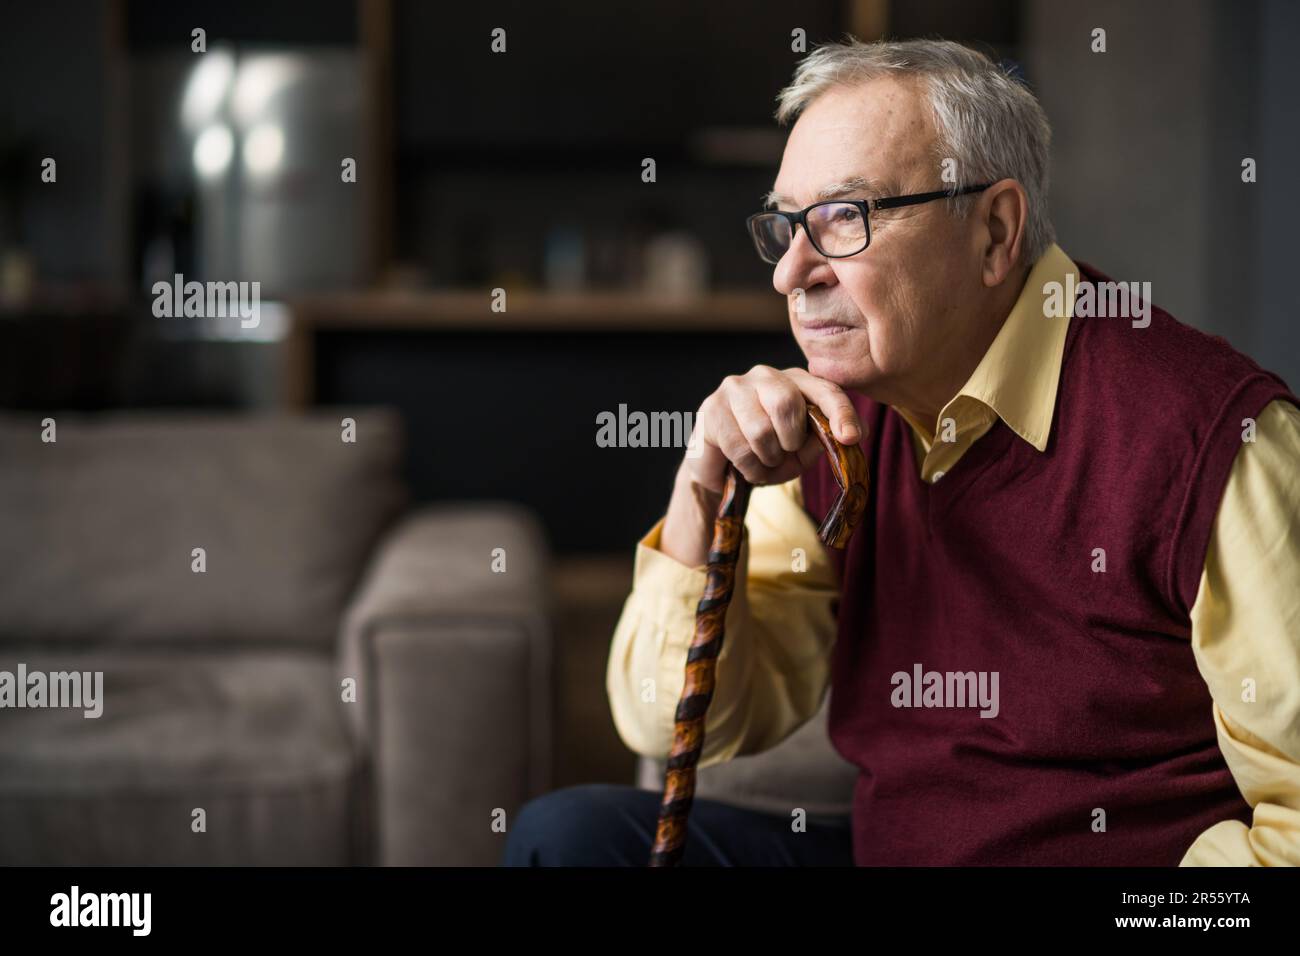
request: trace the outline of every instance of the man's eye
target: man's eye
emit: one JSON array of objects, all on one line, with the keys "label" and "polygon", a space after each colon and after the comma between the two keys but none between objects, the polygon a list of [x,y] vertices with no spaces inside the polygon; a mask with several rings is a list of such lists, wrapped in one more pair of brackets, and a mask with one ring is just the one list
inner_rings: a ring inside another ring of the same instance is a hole
[{"label": "man's eye", "polygon": [[857,221],[860,216],[860,212],[857,207],[849,206],[840,208],[835,217],[837,221],[846,222],[852,222]]}]

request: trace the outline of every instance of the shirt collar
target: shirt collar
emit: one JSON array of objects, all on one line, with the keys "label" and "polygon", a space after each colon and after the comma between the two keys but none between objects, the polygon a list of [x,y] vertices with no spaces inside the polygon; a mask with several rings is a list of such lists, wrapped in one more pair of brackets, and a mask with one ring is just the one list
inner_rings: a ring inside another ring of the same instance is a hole
[{"label": "shirt collar", "polygon": [[[1053,244],[1034,264],[1017,299],[993,342],[963,387],[940,411],[935,427],[953,412],[954,406],[972,399],[989,409],[1014,432],[1041,452],[1046,448],[1052,422],[1067,328],[1074,306],[1073,297],[1065,293],[1076,288],[1080,277],[1076,266],[1058,245]],[[934,437],[935,428],[915,421],[911,415],[898,408],[894,409],[929,441]],[[1044,302],[1054,294],[1064,307],[1062,317],[1050,317]],[[1058,283],[1054,291],[1050,283]]]}]

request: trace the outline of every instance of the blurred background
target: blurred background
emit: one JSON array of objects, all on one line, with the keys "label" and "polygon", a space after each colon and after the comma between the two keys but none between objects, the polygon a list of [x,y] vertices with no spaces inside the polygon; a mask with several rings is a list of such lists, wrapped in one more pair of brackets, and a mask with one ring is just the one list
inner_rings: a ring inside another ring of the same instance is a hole
[{"label": "blurred background", "polygon": [[[482,806],[509,807],[551,786],[632,779],[636,761],[615,735],[603,689],[608,643],[630,581],[635,542],[663,512],[681,448],[600,448],[593,439],[600,412],[692,412],[726,373],[800,363],[767,268],[752,252],[743,222],[773,183],[786,134],[770,118],[799,57],[791,31],[807,39],[939,36],[978,45],[1037,91],[1054,127],[1052,208],[1061,247],[1119,279],[1151,281],[1155,302],[1300,384],[1300,337],[1290,259],[1295,248],[1299,5],[1284,0],[1057,3],[1052,0],[665,0],[652,4],[314,0],[310,3],[46,0],[4,4],[0,49],[0,403],[10,436],[0,441],[0,510],[8,527],[9,590],[0,592],[0,639],[35,655],[55,633],[62,654],[108,639],[110,668],[145,647],[164,671],[175,647],[243,639],[320,658],[302,690],[368,664],[385,700],[346,734],[305,725],[259,755],[238,743],[276,724],[271,696],[245,702],[228,655],[214,654],[198,686],[214,691],[201,726],[222,728],[202,758],[167,738],[174,781],[253,779],[313,738],[322,762],[301,766],[306,780],[341,753],[348,783],[326,803],[229,804],[229,826],[280,833],[273,855],[206,856],[181,843],[151,858],[145,820],[127,837],[121,807],[86,795],[92,768],[120,767],[119,796],[155,772],[133,748],[182,702],[144,704],[115,740],[88,740],[86,726],[32,725],[0,758],[0,861],[74,859],[88,841],[105,860],[490,862],[494,838],[456,842],[436,820],[465,802],[453,779],[483,781]],[[185,549],[194,502],[245,557],[245,575],[202,597],[183,576],[162,596],[124,574],[118,534]],[[188,281],[260,281],[261,321],[154,315],[153,285],[179,273]],[[465,551],[508,539],[521,557],[515,588],[464,576]],[[46,416],[68,426],[62,471],[34,465],[32,437]],[[370,458],[338,459],[341,417],[366,418]],[[40,587],[77,591],[73,609],[32,612]],[[303,815],[333,820],[328,840],[309,828],[284,836]],[[338,836],[363,804],[373,818],[361,835]],[[514,609],[486,623],[464,620],[486,609]],[[85,564],[51,553],[76,541]],[[1106,53],[1090,51],[1094,27],[1107,31]],[[320,515],[340,515],[344,527],[325,535]],[[1258,182],[1241,181],[1246,157],[1257,161]],[[268,723],[241,724],[229,712],[262,714]],[[505,289],[507,310],[492,311],[492,289]],[[278,640],[310,618],[314,633]],[[120,686],[150,687],[146,668]],[[422,613],[423,638],[401,630]]]}]

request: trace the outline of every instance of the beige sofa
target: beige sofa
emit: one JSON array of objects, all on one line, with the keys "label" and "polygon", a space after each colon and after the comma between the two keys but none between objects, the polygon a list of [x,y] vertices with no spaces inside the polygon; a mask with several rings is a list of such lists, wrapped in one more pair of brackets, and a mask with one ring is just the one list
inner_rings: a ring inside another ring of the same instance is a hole
[{"label": "beige sofa", "polygon": [[[0,672],[102,672],[102,715],[66,707],[0,707],[0,864],[496,864],[506,835],[491,825],[551,786],[551,653],[544,539],[533,516],[509,503],[441,504],[411,509],[402,480],[403,428],[394,412],[343,408],[296,417],[157,412],[101,415],[4,413],[0,418]],[[356,420],[356,442],[342,441],[343,417]],[[54,418],[56,442],[40,440],[45,417]],[[505,573],[492,570],[493,553],[505,555]]]}]

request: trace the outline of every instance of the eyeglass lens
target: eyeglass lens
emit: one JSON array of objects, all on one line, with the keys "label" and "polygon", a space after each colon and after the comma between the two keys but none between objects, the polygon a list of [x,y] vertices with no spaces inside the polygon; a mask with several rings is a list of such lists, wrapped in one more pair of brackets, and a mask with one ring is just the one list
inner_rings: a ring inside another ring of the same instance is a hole
[{"label": "eyeglass lens", "polygon": [[[808,210],[806,220],[812,242],[822,255],[840,257],[856,254],[867,246],[867,225],[859,207],[850,203],[833,202],[817,205]],[[791,224],[785,216],[774,214],[762,214],[754,218],[751,230],[757,250],[762,258],[770,263],[775,263],[788,251],[792,238]]]}]

